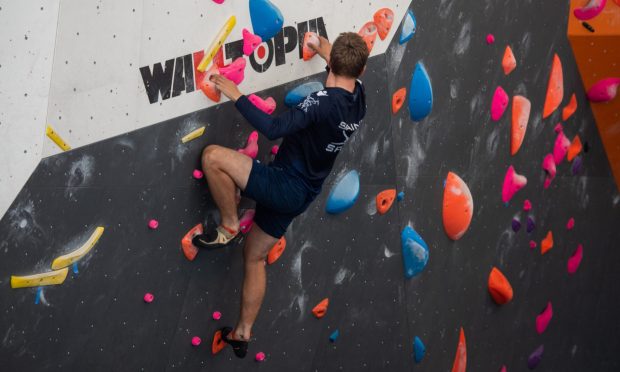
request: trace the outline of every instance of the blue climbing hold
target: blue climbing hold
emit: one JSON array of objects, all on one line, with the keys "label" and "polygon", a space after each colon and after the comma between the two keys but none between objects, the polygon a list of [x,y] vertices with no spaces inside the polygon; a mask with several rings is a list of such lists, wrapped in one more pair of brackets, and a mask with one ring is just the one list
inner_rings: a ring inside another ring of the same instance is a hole
[{"label": "blue climbing hold", "polygon": [[408,10],[403,21],[403,24],[399,41],[399,44],[403,44],[410,40],[414,35],[416,31],[417,23],[414,15],[412,10]]},{"label": "blue climbing hold", "polygon": [[429,250],[427,245],[419,234],[409,226],[408,226],[403,229],[401,234],[402,254],[405,273],[406,278],[409,279],[417,275],[425,269],[429,258]]},{"label": "blue climbing hold", "polygon": [[401,191],[401,192],[398,193],[397,197],[397,201],[402,201],[404,199],[405,195],[405,193]]},{"label": "blue climbing hold", "polygon": [[38,287],[36,291],[35,300],[35,305],[38,305],[40,302],[41,297],[42,293],[42,287]]},{"label": "blue climbing hold", "polygon": [[414,346],[414,359],[416,363],[420,363],[424,357],[426,351],[425,346],[422,341],[418,336],[415,336],[414,341],[413,348]]},{"label": "blue climbing hold", "polygon": [[332,189],[327,199],[326,212],[332,214],[338,214],[350,208],[356,201],[358,197],[360,189],[359,176],[358,171],[352,170],[339,180]]},{"label": "blue climbing hold", "polygon": [[267,0],[249,0],[249,8],[252,26],[255,34],[261,37],[264,42],[274,37],[282,29],[284,21],[282,13],[274,4]]},{"label": "blue climbing hold", "polygon": [[285,104],[289,107],[293,107],[297,105],[303,101],[306,97],[313,93],[324,89],[323,83],[318,82],[308,82],[298,86],[290,91],[285,97]]},{"label": "blue climbing hold", "polygon": [[332,342],[332,343],[336,341],[339,336],[339,330],[337,330],[333,332],[329,337],[330,342]]},{"label": "blue climbing hold", "polygon": [[412,120],[419,121],[425,118],[431,111],[433,103],[433,96],[431,83],[427,72],[422,62],[418,62],[416,65],[411,82],[410,91],[409,104],[410,116]]}]

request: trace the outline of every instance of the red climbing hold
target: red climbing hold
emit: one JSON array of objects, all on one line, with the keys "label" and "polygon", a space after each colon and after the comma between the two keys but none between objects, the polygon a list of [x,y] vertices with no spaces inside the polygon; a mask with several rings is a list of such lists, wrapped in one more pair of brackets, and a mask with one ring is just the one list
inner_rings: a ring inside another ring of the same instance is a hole
[{"label": "red climbing hold", "polygon": [[498,86],[495,91],[493,97],[491,107],[491,119],[494,121],[498,121],[502,117],[508,106],[509,102],[509,98],[507,94],[504,89],[500,86]]},{"label": "red climbing hold", "polygon": [[506,366],[502,366],[499,372],[507,372],[507,370]]},{"label": "red climbing hold", "polygon": [[249,94],[248,98],[252,104],[253,104],[262,111],[270,115],[271,114],[275,111],[276,107],[276,103],[274,99],[272,97],[268,97],[268,98],[263,100],[263,99],[258,96],[254,94]]},{"label": "red climbing hold", "polygon": [[285,237],[281,237],[278,241],[270,250],[267,257],[267,263],[271,265],[272,264],[278,260],[284,251],[286,247],[286,241]]},{"label": "red climbing hold", "polygon": [[553,244],[554,244],[552,231],[549,231],[546,236],[541,242],[541,254],[543,255],[553,248]]},{"label": "red climbing hold", "polygon": [[254,51],[262,43],[262,39],[259,35],[255,35],[245,28],[242,30],[243,40],[243,52],[246,56],[250,56]]},{"label": "red climbing hold", "polygon": [[529,199],[526,199],[524,202],[523,210],[526,211],[530,211],[532,209],[532,205]]},{"label": "red climbing hold", "polygon": [[566,226],[567,230],[571,230],[573,229],[575,225],[575,221],[573,217],[571,217],[568,221]]},{"label": "red climbing hold", "polygon": [[221,312],[217,311],[214,311],[212,315],[212,318],[215,320],[220,320],[222,316]]},{"label": "red climbing hold", "polygon": [[502,61],[502,65],[503,69],[505,75],[509,75],[516,67],[516,60],[512,50],[509,45],[507,46],[504,53]]},{"label": "red climbing hold", "polygon": [[450,171],[447,176],[444,190],[443,205],[443,219],[444,229],[449,238],[453,240],[457,240],[461,238],[469,228],[473,216],[474,206],[473,198],[467,185],[459,176]]},{"label": "red climbing hold", "polygon": [[489,45],[493,44],[495,42],[495,38],[493,34],[487,34],[486,39],[486,43]]},{"label": "red climbing hold", "polygon": [[235,59],[232,63],[219,69],[221,75],[225,77],[230,80],[238,86],[244,79],[244,73],[246,65],[246,61],[244,57],[240,57]]},{"label": "red climbing hold", "polygon": [[276,156],[279,151],[279,147],[278,145],[274,145],[271,149],[271,154]]},{"label": "red climbing hold", "polygon": [[259,362],[263,362],[266,358],[266,356],[264,352],[258,352],[255,356],[255,361]]},{"label": "red climbing hold", "polygon": [[548,326],[553,316],[553,311],[551,302],[548,302],[547,306],[545,308],[536,318],[536,330],[538,334],[540,334],[544,333]]},{"label": "red climbing hold", "polygon": [[568,273],[571,275],[575,273],[579,267],[581,263],[583,256],[583,248],[582,244],[579,244],[578,246],[571,256],[568,261],[567,268]]},{"label": "red climbing hold", "polygon": [[150,293],[146,293],[143,298],[143,299],[145,303],[149,303],[153,302],[154,298],[154,295]]},{"label": "red climbing hold", "polygon": [[511,301],[513,297],[513,289],[509,282],[500,270],[495,267],[493,267],[489,275],[488,282],[488,288],[489,292],[495,303],[499,305],[503,305]]},{"label": "red climbing hold", "polygon": [[218,353],[224,349],[226,345],[226,344],[222,338],[222,334],[221,330],[217,330],[214,335],[213,337],[212,346],[212,354],[214,355]]},{"label": "red climbing hold", "polygon": [[392,100],[392,110],[393,114],[395,114],[400,110],[404,103],[407,91],[405,87],[398,89],[393,95]]},{"label": "red climbing hold", "polygon": [[153,230],[157,229],[159,225],[158,221],[154,219],[151,219],[148,223],[148,227]]},{"label": "red climbing hold", "polygon": [[502,200],[504,203],[508,203],[516,193],[518,191],[527,185],[527,177],[517,174],[512,164],[508,169],[505,176],[502,191]]},{"label": "red climbing hold", "polygon": [[532,241],[529,242],[530,249],[535,249],[537,247],[537,243],[536,242],[532,240]]},{"label": "red climbing hold", "polygon": [[467,356],[466,341],[464,331],[461,326],[460,331],[458,344],[451,372],[466,372]]},{"label": "red climbing hold", "polygon": [[302,52],[303,58],[304,61],[308,61],[316,55],[316,51],[309,45],[311,44],[316,46],[320,46],[320,41],[316,33],[312,32],[306,32],[304,36]]},{"label": "red climbing hold", "polygon": [[544,159],[543,162],[542,167],[543,169],[546,173],[546,177],[544,183],[544,188],[547,189],[550,185],[556,175],[556,164],[555,166],[554,156],[551,154],[547,154]]},{"label": "red climbing hold", "polygon": [[253,209],[248,209],[250,210],[246,210],[242,216],[239,221],[239,226],[240,230],[243,234],[247,234],[251,229],[252,228],[255,214],[255,210]]},{"label": "red climbing hold", "polygon": [[394,19],[394,14],[392,10],[388,8],[382,8],[375,13],[373,18],[377,28],[378,34],[381,40],[385,40],[389,33],[393,23]]},{"label": "red climbing hold", "polygon": [[576,95],[573,93],[570,99],[569,104],[564,107],[562,113],[562,120],[565,121],[569,118],[576,112],[577,106],[577,102]]},{"label": "red climbing hold", "polygon": [[239,152],[250,157],[250,158],[255,159],[258,154],[258,141],[259,135],[257,131],[253,131],[249,136],[246,143],[246,147],[243,149],[239,149],[238,152]]},{"label": "red climbing hold", "polygon": [[554,146],[553,152],[554,162],[556,166],[561,164],[567,154],[569,147],[571,144],[570,140],[564,135],[563,131],[560,131],[557,136]]},{"label": "red climbing hold", "polygon": [[386,213],[392,205],[396,197],[396,189],[389,189],[381,192],[376,196],[376,204],[377,212],[382,215]]},{"label": "red climbing hold", "polygon": [[204,176],[203,172],[197,169],[195,169],[192,174],[193,178],[198,179],[202,179]]},{"label": "red climbing hold", "polygon": [[562,64],[558,55],[554,54],[550,76],[549,78],[546,96],[543,112],[543,119],[548,117],[558,108],[562,101],[564,92],[563,85],[563,79]]},{"label": "red climbing hold", "polygon": [[194,346],[199,346],[201,343],[201,338],[197,336],[193,336],[191,340],[191,344]]},{"label": "red climbing hold", "polygon": [[367,46],[370,54],[373,48],[376,38],[378,32],[377,27],[375,23],[371,21],[366,23],[359,31],[358,33],[364,40]]},{"label": "red climbing hold", "polygon": [[203,228],[202,224],[198,224],[192,228],[182,239],[181,243],[183,252],[185,256],[188,260],[193,261],[198,253],[198,248],[192,244],[192,240],[194,237],[203,233]]},{"label": "red climbing hold", "polygon": [[318,304],[313,308],[312,312],[316,318],[321,318],[325,316],[329,303],[329,299],[325,298]]},{"label": "red climbing hold", "polygon": [[579,136],[577,135],[576,135],[571,143],[568,148],[567,159],[569,162],[571,161],[581,152],[583,147]]},{"label": "red climbing hold", "polygon": [[511,155],[515,155],[522,145],[527,129],[530,114],[531,104],[527,98],[518,95],[513,97],[512,115],[511,138]]},{"label": "red climbing hold", "polygon": [[203,79],[199,81],[198,86],[206,96],[211,100],[218,103],[221,99],[221,92],[217,89],[215,84],[210,79],[212,75],[216,75],[220,73],[218,68],[214,63],[204,75]]}]

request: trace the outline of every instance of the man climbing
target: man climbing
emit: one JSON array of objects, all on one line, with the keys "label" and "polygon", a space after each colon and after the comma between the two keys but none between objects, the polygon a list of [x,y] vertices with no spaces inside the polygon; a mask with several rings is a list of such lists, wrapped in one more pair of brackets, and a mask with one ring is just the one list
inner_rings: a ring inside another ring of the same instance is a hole
[{"label": "man climbing", "polygon": [[257,316],[265,293],[266,281],[265,259],[269,251],[282,236],[294,218],[305,211],[321,190],[323,182],[330,173],[337,155],[346,141],[359,126],[366,111],[365,97],[362,85],[357,79],[364,71],[369,52],[364,40],[357,33],[342,33],[331,46],[327,39],[320,37],[320,45],[310,45],[327,63],[328,74],[325,85],[325,89],[310,95],[296,107],[275,117],[266,114],[253,105],[246,96],[242,94],[234,83],[220,75],[211,76],[211,80],[221,92],[234,102],[236,107],[254,128],[271,140],[283,138],[279,151],[272,163],[265,165],[234,150],[215,145],[207,146],[203,151],[202,164],[212,195],[221,215],[220,225],[191,240],[196,247],[207,249],[213,249],[225,246],[236,240],[240,233],[237,211],[238,198],[237,189],[241,190],[243,196],[253,199],[256,203],[254,226],[247,237],[244,248],[244,278],[242,292],[240,318],[235,328],[225,327],[220,330],[222,339],[233,347],[234,353],[241,358],[245,357],[253,325]]}]

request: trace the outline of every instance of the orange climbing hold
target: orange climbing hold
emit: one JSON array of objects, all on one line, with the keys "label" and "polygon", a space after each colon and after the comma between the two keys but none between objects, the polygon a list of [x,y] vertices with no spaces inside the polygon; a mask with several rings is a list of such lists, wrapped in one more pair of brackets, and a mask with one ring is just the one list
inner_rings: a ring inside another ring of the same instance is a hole
[{"label": "orange climbing hold", "polygon": [[376,204],[377,212],[382,215],[386,213],[392,205],[396,197],[396,189],[389,189],[381,192],[376,196]]},{"label": "orange climbing hold", "polygon": [[512,49],[508,45],[505,50],[504,55],[502,61],[502,65],[504,72],[505,75],[509,75],[516,67],[517,63],[514,55]]},{"label": "orange climbing hold", "polygon": [[452,372],[466,372],[467,357],[466,342],[464,331],[461,326],[460,331],[459,340],[452,368]]},{"label": "orange climbing hold", "polygon": [[194,237],[203,233],[203,228],[202,224],[198,224],[192,228],[182,239],[181,243],[183,252],[185,256],[189,261],[193,261],[198,253],[198,248],[192,244],[192,240]]},{"label": "orange climbing hold", "polygon": [[226,345],[222,337],[222,332],[221,330],[217,330],[214,335],[212,343],[212,354],[214,355],[218,353],[224,349]]},{"label": "orange climbing hold", "polygon": [[203,79],[199,81],[198,86],[209,99],[215,102],[219,102],[221,99],[221,92],[217,88],[215,84],[210,79],[212,75],[216,75],[220,73],[218,68],[214,63],[204,75]]},{"label": "orange climbing hold", "polygon": [[317,52],[309,45],[311,44],[316,46],[320,46],[320,40],[315,32],[306,32],[304,36],[303,46],[302,51],[304,61],[308,61],[314,57]]},{"label": "orange climbing hold", "polygon": [[576,135],[570,145],[568,149],[567,158],[569,162],[573,160],[582,150],[583,147],[579,136],[577,135]]},{"label": "orange climbing hold", "polygon": [[358,33],[364,40],[367,46],[370,54],[372,50],[378,33],[377,26],[373,21],[366,23],[359,31]]},{"label": "orange climbing hold", "polygon": [[321,318],[325,316],[329,303],[329,299],[325,298],[318,304],[313,308],[312,312],[316,318]]},{"label": "orange climbing hold", "polygon": [[463,236],[469,227],[473,216],[474,205],[472,196],[466,183],[456,174],[449,172],[445,183],[443,203],[443,219],[444,229],[449,238],[453,240],[458,240]]},{"label": "orange climbing hold", "polygon": [[513,297],[513,289],[510,283],[500,270],[495,267],[493,267],[489,275],[488,282],[488,288],[489,292],[495,303],[499,305],[503,305],[511,301]]},{"label": "orange climbing hold", "polygon": [[576,95],[573,93],[570,99],[569,104],[564,107],[562,113],[562,120],[565,121],[569,118],[576,112],[577,106],[577,102]]},{"label": "orange climbing hold", "polygon": [[542,240],[541,245],[541,254],[543,255],[553,248],[553,243],[554,245],[552,231],[549,231],[545,238]]},{"label": "orange climbing hold", "polygon": [[278,241],[271,249],[268,254],[267,261],[267,263],[271,265],[272,264],[278,260],[284,251],[286,246],[286,241],[285,237],[281,237]]},{"label": "orange climbing hold", "polygon": [[525,97],[517,95],[513,97],[512,114],[511,141],[511,155],[515,155],[519,150],[523,142],[527,129],[531,107],[530,101]]},{"label": "orange climbing hold", "polygon": [[546,97],[543,112],[543,119],[548,117],[558,108],[562,101],[564,92],[563,85],[563,79],[562,64],[558,55],[554,54],[550,77],[549,78]]},{"label": "orange climbing hold", "polygon": [[393,23],[394,18],[394,14],[392,10],[388,8],[383,8],[379,10],[374,14],[374,22],[377,26],[378,34],[381,40],[385,40],[388,35]]},{"label": "orange climbing hold", "polygon": [[400,110],[404,103],[407,91],[405,87],[398,89],[393,95],[392,100],[392,110],[393,114],[395,114]]}]

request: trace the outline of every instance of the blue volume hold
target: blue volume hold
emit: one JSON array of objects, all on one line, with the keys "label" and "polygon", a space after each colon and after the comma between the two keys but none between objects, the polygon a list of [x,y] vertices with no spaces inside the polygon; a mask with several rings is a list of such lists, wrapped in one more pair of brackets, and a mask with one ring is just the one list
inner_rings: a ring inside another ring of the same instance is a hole
[{"label": "blue volume hold", "polygon": [[415,336],[414,341],[413,348],[414,346],[414,359],[416,363],[420,363],[424,357],[425,355],[426,350],[425,346],[422,341],[418,336]]},{"label": "blue volume hold", "polygon": [[308,82],[298,86],[290,91],[285,98],[285,104],[289,107],[293,107],[297,105],[303,101],[306,97],[313,93],[324,89],[323,83],[318,82]]},{"label": "blue volume hold", "polygon": [[431,81],[425,68],[422,62],[417,62],[412,78],[410,88],[409,104],[410,116],[413,121],[419,121],[425,118],[431,111],[433,103],[433,97]]},{"label": "blue volume hold", "polygon": [[352,170],[339,180],[332,189],[327,199],[326,212],[332,214],[338,214],[350,208],[356,201],[359,195],[360,188],[359,175],[357,171]]},{"label": "blue volume hold", "polygon": [[275,36],[282,29],[284,21],[282,13],[274,4],[267,0],[249,0],[249,8],[252,26],[255,34],[261,37],[263,41],[267,41]]},{"label": "blue volume hold", "polygon": [[339,336],[339,330],[337,330],[333,332],[329,337],[330,342],[332,342],[332,343],[336,341]]},{"label": "blue volume hold", "polygon": [[408,10],[408,11],[404,18],[399,41],[399,44],[403,44],[410,40],[414,36],[417,27],[417,23],[414,15],[412,10]]},{"label": "blue volume hold", "polygon": [[406,278],[409,279],[417,275],[425,269],[429,258],[429,250],[427,245],[419,234],[409,226],[408,226],[403,229],[401,234],[402,254],[405,273]]},{"label": "blue volume hold", "polygon": [[401,192],[398,193],[397,197],[397,201],[402,201],[404,199],[405,195],[405,193],[401,191]]}]

